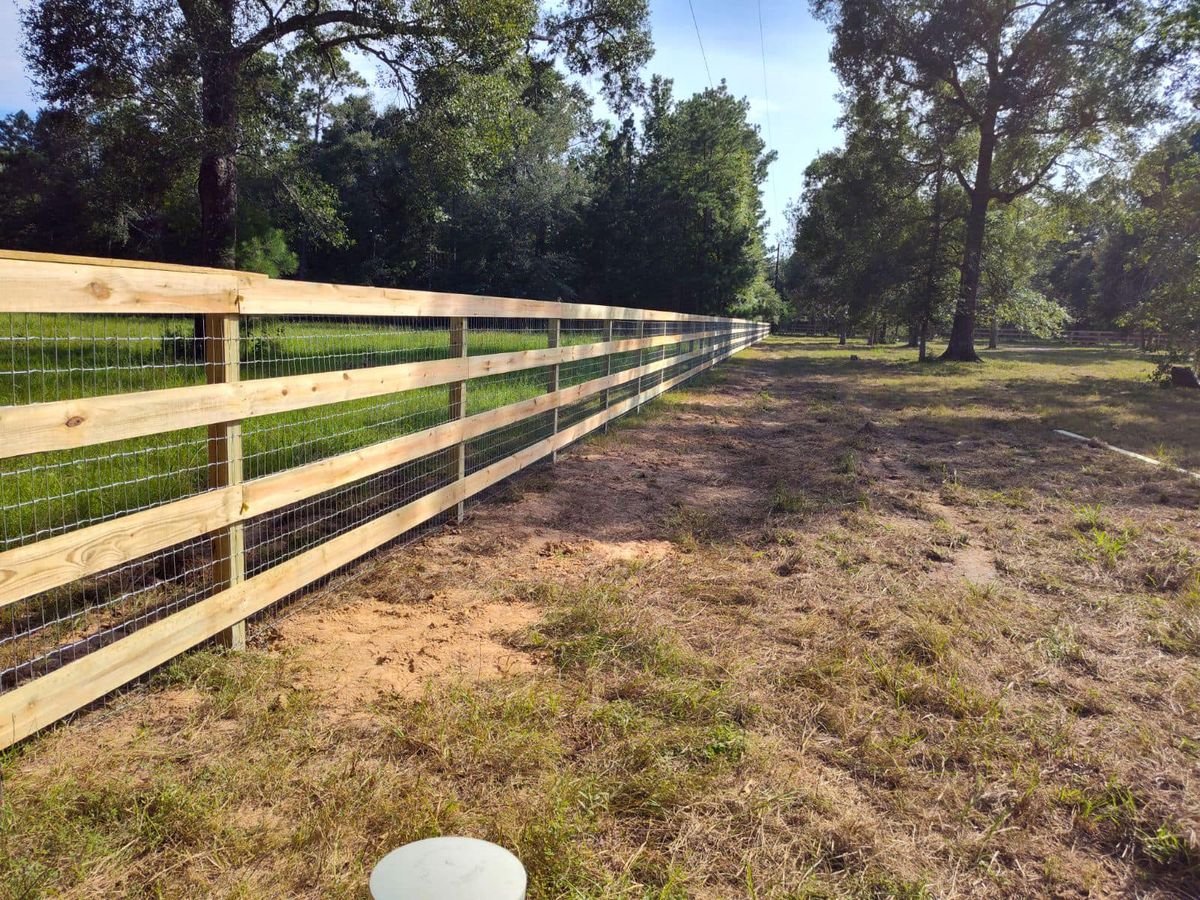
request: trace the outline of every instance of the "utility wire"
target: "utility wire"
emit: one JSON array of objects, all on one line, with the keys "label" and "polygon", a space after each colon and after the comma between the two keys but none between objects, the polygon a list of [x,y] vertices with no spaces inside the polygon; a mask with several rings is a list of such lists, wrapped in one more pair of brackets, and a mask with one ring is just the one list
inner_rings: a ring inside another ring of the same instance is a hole
[{"label": "utility wire", "polygon": [[[764,113],[767,135],[767,151],[773,151],[773,139],[769,109],[770,103],[769,99],[767,69],[765,54],[765,36],[762,11],[762,0],[757,0],[758,21],[760,34],[760,51],[762,66],[764,101]],[[774,179],[770,179],[771,183],[772,200],[776,208],[779,206],[777,192]]]},{"label": "utility wire", "polygon": [[768,149],[773,148],[773,138],[771,132],[771,125],[769,109],[769,95],[768,90],[767,67],[765,56],[765,40],[762,11],[762,1],[758,0],[757,6],[760,37],[760,52],[762,63],[763,86],[764,92],[764,111],[767,129]]},{"label": "utility wire", "polygon": [[[688,0],[688,3],[696,34],[710,89],[714,89],[711,73],[704,48],[699,27],[692,0]],[[760,27],[761,25],[761,15],[760,17]]]}]

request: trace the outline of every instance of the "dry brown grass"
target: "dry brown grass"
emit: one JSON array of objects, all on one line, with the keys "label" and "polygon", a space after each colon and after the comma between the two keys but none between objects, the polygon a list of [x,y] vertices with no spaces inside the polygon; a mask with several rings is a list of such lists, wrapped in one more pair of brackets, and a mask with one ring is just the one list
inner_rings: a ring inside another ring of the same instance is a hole
[{"label": "dry brown grass", "polygon": [[[484,836],[511,846],[531,869],[531,897],[1198,897],[1200,720],[1199,484],[1051,436],[1052,426],[1082,430],[1083,398],[1106,390],[1093,434],[1138,421],[1138,440],[1169,446],[1194,425],[1174,425],[1182,398],[1149,393],[1136,359],[1075,350],[986,365],[918,368],[900,351],[845,351],[798,341],[774,341],[663,404],[643,422],[577,448],[552,473],[513,482],[508,503],[480,507],[465,527],[379,558],[241,655],[197,652],[172,665],[151,688],[7,753],[0,835],[0,882],[11,895],[361,896],[371,862],[396,843],[446,831]],[[306,653],[296,637],[365,609],[403,621],[408,636],[423,615],[523,661],[498,679],[470,668],[431,667],[421,695],[326,660],[373,652],[379,636],[346,630],[339,655]],[[480,635],[472,620],[505,608],[536,611],[536,623]]]}]

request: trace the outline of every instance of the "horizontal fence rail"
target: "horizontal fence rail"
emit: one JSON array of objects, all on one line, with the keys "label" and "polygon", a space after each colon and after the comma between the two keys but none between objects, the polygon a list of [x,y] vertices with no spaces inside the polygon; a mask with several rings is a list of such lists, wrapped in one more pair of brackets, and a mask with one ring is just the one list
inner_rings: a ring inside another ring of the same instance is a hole
[{"label": "horizontal fence rail", "polygon": [[0,251],[0,723],[0,748],[11,745],[212,637],[240,647],[247,620],[377,548],[461,513],[467,500],[765,337],[768,326],[750,321],[607,306],[284,281],[244,272]]}]

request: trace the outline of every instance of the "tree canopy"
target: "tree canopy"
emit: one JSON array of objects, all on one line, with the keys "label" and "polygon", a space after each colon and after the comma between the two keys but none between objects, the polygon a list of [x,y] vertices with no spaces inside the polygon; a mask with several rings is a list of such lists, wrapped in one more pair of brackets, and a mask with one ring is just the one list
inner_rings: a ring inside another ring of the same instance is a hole
[{"label": "tree canopy", "polygon": [[[38,0],[24,14],[28,58],[49,102],[86,111],[107,111],[134,103],[142,114],[165,124],[163,132],[196,162],[200,222],[199,261],[229,268],[237,261],[238,171],[278,146],[279,90],[307,75],[317,97],[338,72],[337,51],[351,47],[380,61],[394,84],[413,103],[438,90],[444,79],[503,73],[519,55],[537,52],[579,74],[599,73],[610,96],[620,101],[636,90],[638,70],[649,54],[645,0],[573,0],[544,7],[534,0],[274,0]],[[312,124],[319,137],[320,111]]]},{"label": "tree canopy", "polygon": [[1005,0],[813,0],[813,10],[831,24],[835,39],[832,62],[851,92],[898,98],[922,127],[934,129],[949,140],[948,167],[967,200],[957,301],[947,358],[976,359],[973,343],[989,212],[994,203],[1007,204],[1045,184],[1059,166],[1153,119],[1161,111],[1157,91],[1170,51],[1162,39],[1154,9],[1146,3],[1099,0],[1040,0],[1024,3]]},{"label": "tree canopy", "polygon": [[[691,311],[780,314],[780,299],[765,277],[760,191],[771,157],[748,119],[748,104],[721,87],[677,101],[667,80],[655,78],[644,90],[611,45],[591,40],[584,19],[566,22],[560,9],[524,21],[548,39],[565,27],[599,55],[570,62],[581,72],[604,64],[627,109],[618,123],[597,123],[591,97],[573,82],[569,65],[536,43],[518,42],[486,65],[440,61],[407,73],[399,104],[380,108],[345,55],[349,46],[306,33],[256,52],[241,68],[234,244],[220,262],[281,276],[547,298],[572,298]],[[31,249],[200,262],[207,260],[204,192],[195,190],[204,166],[201,117],[186,115],[182,123],[158,115],[165,101],[133,89],[102,93],[98,79],[85,99],[62,66],[62,99],[35,117],[16,113],[0,125],[0,199],[19,213],[0,222],[0,244]],[[201,79],[183,65],[174,91],[194,103]],[[600,10],[600,4],[578,4],[577,13]],[[615,4],[632,16],[643,6]]]}]

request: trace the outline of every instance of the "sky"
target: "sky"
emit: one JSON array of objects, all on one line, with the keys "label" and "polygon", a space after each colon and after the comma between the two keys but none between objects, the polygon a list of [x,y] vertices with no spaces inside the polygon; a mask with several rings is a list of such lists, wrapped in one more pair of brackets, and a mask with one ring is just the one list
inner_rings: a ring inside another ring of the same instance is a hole
[{"label": "sky", "polygon": [[[764,206],[768,216],[767,241],[771,245],[786,227],[785,206],[800,193],[805,166],[819,153],[837,146],[841,140],[835,124],[840,109],[834,96],[839,86],[827,60],[831,40],[823,25],[811,18],[805,0],[761,0],[761,8],[756,0],[692,0],[695,22],[687,0],[651,0],[651,28],[656,51],[646,71],[673,78],[676,98],[687,97],[725,79],[733,95],[750,100],[751,117],[777,156],[764,189]],[[16,0],[0,0],[0,115],[37,106],[34,90],[21,60]],[[763,24],[760,41],[759,8]]]},{"label": "sky", "polygon": [[[651,0],[652,34],[656,52],[647,70],[673,78],[677,99],[705,89],[709,83],[696,32],[697,25],[713,85],[724,79],[733,95],[750,100],[751,117],[778,156],[764,188],[764,204],[769,221],[767,238],[770,245],[786,227],[785,206],[800,194],[805,166],[818,154],[841,144],[836,124],[840,108],[835,96],[839,86],[829,64],[830,34],[809,14],[805,0],[761,0],[762,41],[756,0],[693,0],[695,25],[686,0]],[[766,88],[764,92],[764,57],[766,65]]]}]

